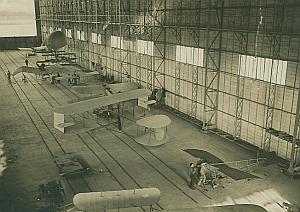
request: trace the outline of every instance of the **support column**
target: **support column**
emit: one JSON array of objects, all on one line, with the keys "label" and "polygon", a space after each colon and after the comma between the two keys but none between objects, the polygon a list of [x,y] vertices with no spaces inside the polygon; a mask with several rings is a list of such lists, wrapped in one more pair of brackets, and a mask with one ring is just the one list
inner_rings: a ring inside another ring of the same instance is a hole
[{"label": "support column", "polygon": [[296,161],[296,143],[298,139],[299,132],[300,126],[300,90],[298,87],[298,98],[296,112],[294,127],[293,136],[292,144],[292,148],[291,153],[289,166],[288,171],[292,176],[294,168]]},{"label": "support column", "polygon": [[[204,119],[202,129],[206,130],[218,127],[217,126],[218,100],[220,72],[221,57],[222,39],[223,16],[224,0],[218,0],[214,1],[211,1],[209,5],[208,16],[208,23],[206,35],[205,61],[205,77],[204,100]],[[216,29],[212,30],[211,23],[214,19],[216,18],[217,23]]]},{"label": "support column", "polygon": [[279,0],[274,10],[274,15],[275,13],[273,24],[273,30],[275,34],[270,35],[270,42],[272,46],[272,67],[271,72],[270,81],[268,85],[268,97],[267,104],[266,115],[265,134],[263,144],[263,149],[266,151],[270,151],[271,141],[271,134],[269,129],[273,128],[272,127],[273,121],[274,109],[276,93],[276,83],[272,82],[272,79],[274,75],[275,70],[277,75],[277,67],[274,66],[274,60],[278,60],[280,59],[281,37],[282,30],[284,17],[285,5],[285,0]]},{"label": "support column", "polygon": [[[174,105],[174,109],[178,111],[180,110],[180,83],[181,79],[180,78],[181,68],[182,64],[181,63],[176,61],[175,64],[175,86]],[[180,1],[177,6],[176,11],[177,24],[180,26],[182,26],[182,1]],[[181,27],[175,29],[175,35],[177,43],[181,46],[182,39],[181,38],[182,34],[181,29]],[[181,51],[180,54],[181,56]],[[177,58],[177,55],[176,56]]]},{"label": "support column", "polygon": [[[240,67],[239,65],[238,69],[237,84],[236,92],[237,96],[236,104],[235,125],[234,139],[241,139],[242,123],[242,117],[243,107],[244,97],[245,77],[241,75],[241,69],[245,68],[247,67]],[[235,36],[239,42],[240,46],[240,50],[241,54],[246,55],[248,54],[248,33],[246,32],[235,32]],[[243,24],[245,27],[246,25],[249,30],[250,20],[250,15],[251,1],[244,1],[245,6],[242,12],[247,17],[248,17]],[[239,64],[242,64],[240,60]]]},{"label": "support column", "polygon": [[42,41],[41,23],[40,5],[40,0],[34,0],[35,12],[36,23],[37,37],[37,46],[40,45],[41,45]]}]

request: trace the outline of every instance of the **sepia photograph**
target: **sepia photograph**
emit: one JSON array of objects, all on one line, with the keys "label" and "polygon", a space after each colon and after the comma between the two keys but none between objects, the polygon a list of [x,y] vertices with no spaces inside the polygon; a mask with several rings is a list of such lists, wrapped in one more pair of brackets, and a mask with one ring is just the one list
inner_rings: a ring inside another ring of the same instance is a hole
[{"label": "sepia photograph", "polygon": [[300,212],[300,0],[0,0],[0,212],[240,212]]}]

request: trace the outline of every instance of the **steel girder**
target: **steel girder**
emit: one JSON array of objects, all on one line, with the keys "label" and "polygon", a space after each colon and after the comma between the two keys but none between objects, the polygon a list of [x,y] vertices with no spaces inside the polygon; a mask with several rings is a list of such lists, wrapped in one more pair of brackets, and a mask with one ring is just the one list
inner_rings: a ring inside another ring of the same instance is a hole
[{"label": "steel girder", "polygon": [[136,64],[137,62],[136,71],[136,76],[137,82],[139,85],[140,87],[141,85],[141,65],[142,55],[137,52],[136,55]]},{"label": "steel girder", "polygon": [[[198,66],[193,66],[192,69],[192,93],[191,112],[190,116],[193,118],[197,118],[198,99],[198,87],[199,81],[198,83],[199,75],[201,68]],[[200,30],[190,29],[188,29],[189,32],[193,40],[196,45],[196,47],[199,47],[200,45]]]},{"label": "steel girder", "polygon": [[[236,103],[235,124],[234,139],[239,139],[241,138],[242,124],[242,114],[243,110],[244,94],[245,81],[245,77],[240,75],[241,66],[238,70],[237,83],[236,93],[237,95]],[[248,53],[248,33],[246,32],[234,32],[235,36],[239,42],[240,50],[241,54],[247,55]],[[245,6],[242,11],[245,16],[249,18],[244,19],[242,19],[246,21],[242,24],[248,28],[249,28],[250,22],[250,15],[251,1],[244,0],[244,4]]]},{"label": "steel girder", "polygon": [[[174,105],[174,109],[179,111],[180,109],[180,83],[181,67],[181,63],[176,61],[175,66],[175,88]],[[179,1],[177,7],[176,14],[177,22],[181,27],[182,17],[182,1]],[[181,45],[182,39],[182,32],[181,34],[182,29],[180,28],[176,28],[175,31],[175,37],[178,44]]]},{"label": "steel girder", "polygon": [[[220,71],[221,57],[222,37],[223,15],[224,4],[224,0],[215,0],[210,2],[210,8],[208,16],[208,24],[206,32],[206,37],[205,60],[205,73],[204,104],[204,108],[203,115],[204,119],[202,129],[206,130],[217,127],[218,98],[219,87]],[[217,18],[217,25],[216,30],[212,30],[210,24],[213,15]],[[218,48],[214,48],[215,45]],[[212,14],[213,10],[214,14]]]},{"label": "steel girder", "polygon": [[[269,39],[272,46],[272,66],[271,79],[274,72],[275,71],[272,71],[277,69],[273,67],[274,61],[274,60],[278,60],[280,57],[281,39],[281,35],[283,26],[285,2],[284,0],[279,0],[278,3],[278,7],[275,7],[274,11],[276,15],[274,17],[273,30],[275,30],[279,29],[279,30],[278,34],[273,34],[269,36]],[[265,129],[265,133],[264,137],[263,146],[262,148],[266,151],[270,151],[271,141],[271,134],[269,129],[272,128],[274,112],[274,108],[276,93],[276,84],[271,82],[271,80],[270,79],[270,83],[268,85],[268,93],[267,97],[268,97],[266,104],[267,104],[266,112]]]}]

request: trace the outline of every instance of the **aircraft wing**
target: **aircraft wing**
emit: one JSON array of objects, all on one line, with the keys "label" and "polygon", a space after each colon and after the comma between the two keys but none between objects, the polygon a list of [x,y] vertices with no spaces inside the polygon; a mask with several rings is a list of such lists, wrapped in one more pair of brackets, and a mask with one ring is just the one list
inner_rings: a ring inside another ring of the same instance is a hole
[{"label": "aircraft wing", "polygon": [[29,73],[33,73],[37,74],[38,70],[38,68],[32,67],[22,66],[18,68],[11,74],[14,76],[20,73],[24,72]]},{"label": "aircraft wing", "polygon": [[[75,77],[71,76],[61,76],[59,77],[55,76],[55,79],[58,80],[65,80],[72,79]],[[82,87],[84,87],[83,85]],[[79,85],[79,87],[80,87],[80,86]]]},{"label": "aircraft wing", "polygon": [[55,65],[46,66],[45,69],[46,73],[51,74],[52,74],[61,73],[59,74],[66,72],[70,73],[70,71],[66,68],[63,66],[59,64],[53,64]]},{"label": "aircraft wing", "polygon": [[23,48],[17,48],[21,51],[31,51],[40,52],[48,50],[47,46],[40,46],[38,47],[29,47],[25,48],[27,47]]},{"label": "aircraft wing", "polygon": [[247,172],[236,169],[229,166],[224,163],[221,159],[209,152],[199,149],[185,149],[182,151],[184,151],[193,156],[198,158],[202,158],[206,159],[208,163],[219,169],[219,171],[225,174],[235,180],[250,179],[259,178],[259,177]]},{"label": "aircraft wing", "polygon": [[87,77],[92,76],[99,75],[99,72],[95,71],[91,72],[83,73],[79,74],[84,77]]},{"label": "aircraft wing", "polygon": [[91,111],[100,107],[119,103],[135,99],[144,97],[150,95],[151,93],[149,90],[145,89],[138,89],[134,90],[122,93],[116,94],[110,96],[100,97],[70,104],[61,106],[54,108],[54,113],[62,114],[67,115],[71,115],[83,113],[87,111]]},{"label": "aircraft wing", "polygon": [[111,84],[107,84],[106,87],[107,87],[114,93],[126,92],[132,90],[138,89],[138,84],[131,82],[126,82],[128,83],[123,83]]},{"label": "aircraft wing", "polygon": [[93,85],[89,86],[72,86],[72,89],[76,92],[82,94],[105,94],[105,87],[102,85]]},{"label": "aircraft wing", "polygon": [[17,48],[21,51],[33,51],[33,48]]},{"label": "aircraft wing", "polygon": [[38,47],[33,47],[32,49],[37,52],[41,51],[45,51],[48,50],[47,46],[42,46]]},{"label": "aircraft wing", "polygon": [[176,209],[172,209],[164,210],[162,211],[177,212],[187,212],[185,211],[194,212],[255,212],[267,212],[267,210],[260,206],[252,204],[235,204],[237,205],[232,205],[214,206],[204,207],[192,208]]}]

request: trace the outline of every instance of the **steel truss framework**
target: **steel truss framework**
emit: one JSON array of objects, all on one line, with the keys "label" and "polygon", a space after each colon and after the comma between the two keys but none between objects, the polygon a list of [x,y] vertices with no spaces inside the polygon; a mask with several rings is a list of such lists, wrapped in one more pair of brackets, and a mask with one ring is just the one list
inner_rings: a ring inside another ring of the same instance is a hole
[{"label": "steel truss framework", "polygon": [[[209,3],[210,7],[209,9],[214,12],[209,12],[208,17],[208,24],[206,32],[206,37],[205,60],[205,72],[204,105],[204,116],[203,129],[206,130],[212,128],[217,128],[218,97],[219,88],[220,70],[221,59],[222,39],[223,17],[224,0],[216,0]],[[217,26],[216,28],[221,30],[210,30],[210,21],[213,20],[213,16],[215,16],[217,20]],[[217,48],[213,47],[217,45]]]},{"label": "steel truss framework", "polygon": [[[274,111],[275,98],[276,94],[276,85],[272,83],[269,83],[269,88],[268,90],[269,92],[267,96],[268,98],[267,102],[266,117],[266,124],[265,128],[268,129],[272,128]],[[282,32],[283,24],[283,22],[285,2],[284,0],[279,0],[278,2],[278,6],[276,7],[273,26],[273,31],[279,30],[279,32]],[[280,59],[281,36],[281,33],[277,34],[274,34],[270,36],[270,42],[272,45],[271,51],[272,57],[274,59],[272,62],[277,59]],[[263,145],[264,143],[263,149],[267,151],[270,151],[271,138],[271,134],[269,130],[266,130],[265,133],[264,140]],[[272,74],[271,72],[271,76],[272,78]]]},{"label": "steel truss framework", "polygon": [[[235,125],[234,138],[237,139],[241,139],[242,119],[243,105],[244,95],[245,79],[242,75],[241,77],[240,71],[241,67],[239,67],[239,69],[237,79],[237,84],[236,91],[237,95],[236,106],[235,121]],[[239,47],[240,51],[243,55],[246,55],[248,51],[248,33],[246,32],[234,32],[235,36],[239,43]],[[249,28],[250,20],[250,5],[247,6],[249,7],[243,7],[243,14],[249,19],[243,19],[245,20],[243,24]],[[248,4],[251,4],[250,0],[249,2],[248,0]]]},{"label": "steel truss framework", "polygon": [[[295,14],[300,7],[299,3],[291,0],[257,0],[253,1],[243,0],[133,0],[40,0],[40,5],[42,32],[44,39],[49,33],[50,28],[72,29],[72,38],[68,39],[68,51],[77,53],[78,63],[90,69],[92,61],[97,66],[103,66],[105,74],[111,75],[115,74],[120,81],[134,81],[150,89],[168,87],[167,78],[172,80],[172,88],[166,91],[172,97],[170,106],[178,111],[182,111],[183,101],[189,101],[188,110],[184,111],[190,118],[201,119],[203,129],[219,128],[231,134],[234,138],[247,140],[245,127],[242,123],[246,122],[260,129],[262,133],[258,146],[269,151],[274,141],[271,130],[279,123],[274,123],[275,111],[280,111],[284,114],[289,114],[292,120],[296,116],[295,101],[290,110],[276,107],[276,100],[278,92],[278,84],[265,82],[267,99],[262,103],[254,100],[247,96],[249,79],[239,73],[237,61],[238,55],[251,55],[278,60],[285,60],[294,65],[295,84],[297,81],[297,73],[299,65],[299,47],[292,44],[300,39],[300,32],[294,29],[297,24],[293,23]],[[190,66],[176,61],[170,52],[170,47],[174,48],[177,45],[191,46],[204,49],[204,66]],[[250,122],[245,116],[247,103],[263,106],[263,124]],[[130,42],[134,42],[138,39],[152,41],[154,45],[154,55],[140,54],[136,49],[132,49]],[[264,15],[264,24],[259,33],[258,49],[253,50],[254,45],[253,40],[257,33],[257,25],[259,21],[259,10]],[[128,42],[123,44],[123,48],[110,48],[110,35],[122,37]],[[220,90],[226,86],[220,80],[221,76],[228,80],[231,75],[234,81],[231,92]],[[234,112],[229,109],[221,109],[229,102],[222,101],[220,94],[230,96],[234,102]],[[91,44],[91,33],[101,33],[101,44]],[[233,130],[226,130],[225,124],[220,121],[224,115],[230,120]],[[297,121],[294,127],[290,122],[291,130],[279,129],[297,137],[299,134],[292,133],[294,128],[300,127]],[[76,38],[77,30],[84,31],[86,39],[82,42]],[[182,91],[184,83],[189,83],[189,96],[184,96]],[[294,84],[288,88],[296,94],[298,86]],[[184,79],[183,73],[190,70],[190,79]],[[222,61],[226,61],[232,67],[222,66]],[[287,54],[281,51],[284,47],[289,49]],[[268,48],[263,48],[264,42],[269,44]],[[290,150],[286,146],[286,159]],[[167,69],[173,69],[170,75]],[[186,37],[192,38],[187,43]],[[266,54],[265,49],[271,50]],[[237,71],[228,70],[237,68]]]},{"label": "steel truss framework", "polygon": [[[181,64],[180,62],[176,62],[175,69],[175,89],[174,106],[175,110],[178,110],[178,112],[180,108],[179,107],[180,97],[179,99],[180,91],[180,84]],[[182,25],[181,21],[182,19],[182,1],[180,1],[177,6],[176,15],[177,23],[180,25]],[[178,44],[181,45],[181,37],[182,35],[181,30],[183,29],[179,28],[175,28],[175,37]]]}]

